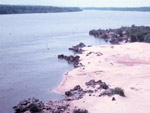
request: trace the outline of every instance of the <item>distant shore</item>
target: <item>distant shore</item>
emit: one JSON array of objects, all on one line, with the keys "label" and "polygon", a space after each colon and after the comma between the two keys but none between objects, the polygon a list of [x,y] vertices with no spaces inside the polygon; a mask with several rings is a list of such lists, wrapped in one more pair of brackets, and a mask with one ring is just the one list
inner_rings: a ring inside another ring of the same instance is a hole
[{"label": "distant shore", "polygon": [[83,10],[77,7],[64,7],[48,6],[35,6],[19,5],[1,5],[0,3],[0,14],[19,14],[34,13],[51,13],[66,12],[76,12],[81,11]]},{"label": "distant shore", "polygon": [[86,7],[82,9],[85,10],[93,10],[106,11],[135,11],[146,12],[150,12],[150,7]]},{"label": "distant shore", "polygon": [[77,12],[85,10],[92,10],[107,11],[135,11],[146,12],[150,12],[150,7],[64,7],[52,6],[48,6],[32,5],[8,5],[0,4],[0,15],[5,14],[21,14],[36,13],[53,13],[68,12]]}]

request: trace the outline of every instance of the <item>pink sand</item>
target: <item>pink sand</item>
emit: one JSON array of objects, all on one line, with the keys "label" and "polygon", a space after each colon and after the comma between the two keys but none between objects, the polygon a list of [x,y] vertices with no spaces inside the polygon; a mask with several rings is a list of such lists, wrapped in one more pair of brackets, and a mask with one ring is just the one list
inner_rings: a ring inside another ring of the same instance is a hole
[{"label": "pink sand", "polygon": [[[101,80],[105,82],[110,85],[110,87],[114,88],[115,87],[120,87],[124,90],[126,97],[122,97],[117,95],[112,96],[116,98],[116,101],[112,101],[112,97],[104,96],[102,97],[85,95],[82,99],[73,101],[71,103],[72,106],[76,106],[80,108],[86,109],[91,113],[150,113],[150,57],[150,44],[146,43],[125,43],[127,44],[117,45],[99,46],[89,47],[85,47],[84,50],[83,54],[79,55],[81,60],[80,63],[82,63],[84,66],[74,69],[71,71],[65,74],[65,76],[64,80],[57,89],[57,92],[63,93],[77,85],[79,85],[84,89],[86,88],[85,83],[86,82],[92,79],[99,80]],[[87,56],[86,56],[89,52],[93,52]],[[103,55],[100,54],[102,53]]]}]

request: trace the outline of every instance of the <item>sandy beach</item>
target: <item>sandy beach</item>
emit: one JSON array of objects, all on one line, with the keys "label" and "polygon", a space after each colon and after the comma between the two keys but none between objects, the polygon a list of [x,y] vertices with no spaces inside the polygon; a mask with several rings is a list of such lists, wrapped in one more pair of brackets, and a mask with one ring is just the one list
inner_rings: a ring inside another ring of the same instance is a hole
[{"label": "sandy beach", "polygon": [[[101,46],[85,47],[83,48],[84,52],[80,55],[79,53],[81,66],[70,71],[65,74],[64,79],[60,85],[57,89],[58,94],[59,93],[64,93],[72,88],[77,85],[79,85],[85,90],[90,89],[84,84],[87,82],[94,79],[96,81],[101,80],[107,83],[111,89],[112,88],[119,87],[123,89],[126,97],[122,97],[118,95],[108,96],[98,96],[102,91],[98,91],[94,93],[91,95],[85,94],[82,99],[71,101],[70,104],[71,106],[75,106],[78,108],[86,109],[91,113],[150,113],[149,107],[150,105],[150,81],[150,44],[148,43],[139,43],[135,42],[137,43],[128,43],[120,45],[109,45]],[[116,99],[112,101],[112,98]]]}]

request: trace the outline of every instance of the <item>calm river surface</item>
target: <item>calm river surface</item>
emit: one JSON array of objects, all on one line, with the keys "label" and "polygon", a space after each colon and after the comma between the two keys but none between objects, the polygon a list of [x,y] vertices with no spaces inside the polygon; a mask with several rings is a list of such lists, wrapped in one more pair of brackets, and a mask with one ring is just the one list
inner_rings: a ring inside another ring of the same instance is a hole
[{"label": "calm river surface", "polygon": [[150,26],[150,13],[146,12],[126,12],[116,11],[118,12],[110,11],[82,11],[84,12],[60,13],[38,14],[30,14],[0,15],[0,113],[13,113],[12,107],[17,104],[23,99],[27,99],[31,97],[36,97],[43,101],[47,101],[51,99],[59,99],[64,97],[58,94],[52,93],[51,94],[50,89],[55,89],[59,85],[63,78],[63,74],[68,71],[74,68],[65,62],[57,59],[57,55],[62,53],[67,55],[74,54],[67,49],[79,43],[79,42],[83,42],[87,45],[98,45],[107,44],[103,42],[88,35],[89,30],[93,29],[106,28],[115,28],[123,26],[129,26],[133,24],[138,25],[145,25]]}]

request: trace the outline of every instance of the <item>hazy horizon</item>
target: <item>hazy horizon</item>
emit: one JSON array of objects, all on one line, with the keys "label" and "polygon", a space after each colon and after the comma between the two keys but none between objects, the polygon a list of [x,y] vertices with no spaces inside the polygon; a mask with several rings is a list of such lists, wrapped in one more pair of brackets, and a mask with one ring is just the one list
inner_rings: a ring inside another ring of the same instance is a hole
[{"label": "hazy horizon", "polygon": [[35,0],[10,0],[12,1],[8,0],[0,0],[0,4],[7,5],[34,5],[49,6],[53,6],[70,7],[149,7],[150,5],[150,0],[120,0],[122,1],[118,0],[83,0],[85,1],[81,0],[37,0],[39,1]]},{"label": "hazy horizon", "polygon": [[150,7],[150,6],[121,6],[123,7],[119,6],[67,6],[53,5],[47,5],[33,4],[1,4],[0,2],[0,5],[10,5],[23,6],[47,6],[60,7],[73,7],[86,8],[135,8],[146,7]]}]

